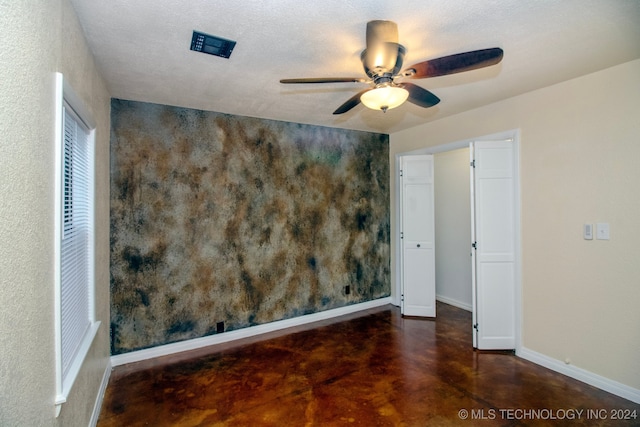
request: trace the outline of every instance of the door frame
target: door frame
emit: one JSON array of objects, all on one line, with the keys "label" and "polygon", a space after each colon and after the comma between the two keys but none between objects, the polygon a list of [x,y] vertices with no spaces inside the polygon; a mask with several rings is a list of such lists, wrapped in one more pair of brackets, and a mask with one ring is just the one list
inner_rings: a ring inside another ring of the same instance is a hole
[{"label": "door frame", "polygon": [[393,207],[395,215],[394,231],[395,257],[395,266],[394,284],[391,288],[391,303],[400,307],[402,263],[402,242],[400,238],[401,224],[400,225],[401,203],[399,195],[402,190],[399,175],[401,157],[410,155],[429,154],[435,154],[468,147],[471,142],[489,140],[512,140],[514,145],[515,169],[515,186],[516,190],[515,203],[515,226],[516,230],[515,237],[516,258],[515,263],[515,309],[516,353],[522,349],[522,286],[521,247],[521,199],[520,176],[520,129],[513,129],[494,134],[477,137],[405,152],[396,153],[395,158],[395,203]]}]

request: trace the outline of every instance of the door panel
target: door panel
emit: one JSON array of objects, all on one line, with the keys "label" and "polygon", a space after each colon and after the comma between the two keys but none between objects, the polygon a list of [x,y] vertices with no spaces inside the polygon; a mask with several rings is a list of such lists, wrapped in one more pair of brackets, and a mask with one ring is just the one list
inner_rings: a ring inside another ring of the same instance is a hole
[{"label": "door panel", "polygon": [[477,318],[479,339],[478,349],[515,349],[514,300],[514,291],[513,282],[514,272],[512,263],[496,262],[485,262],[479,264],[478,273],[478,285],[479,309]]},{"label": "door panel", "polygon": [[482,251],[483,261],[513,261],[514,249],[513,231],[514,227],[513,209],[514,199],[512,188],[512,179],[508,177],[504,179],[498,178],[480,178],[476,188],[477,196],[480,201],[477,212],[478,216],[482,222],[482,227],[478,228],[477,241],[482,243]]},{"label": "door panel", "polygon": [[406,201],[404,210],[405,214],[405,226],[403,232],[406,246],[413,247],[413,242],[423,242],[423,244],[433,244],[433,229],[426,217],[426,212],[432,212],[434,208],[432,204],[432,197],[430,197],[434,186],[430,183],[415,184],[407,184],[404,186],[405,192],[404,196]]},{"label": "door panel", "polygon": [[435,257],[432,249],[414,248],[405,248],[404,253],[404,257],[405,283],[403,299],[403,314],[409,316],[435,317],[435,279],[432,286],[429,279],[430,273],[435,271]]}]

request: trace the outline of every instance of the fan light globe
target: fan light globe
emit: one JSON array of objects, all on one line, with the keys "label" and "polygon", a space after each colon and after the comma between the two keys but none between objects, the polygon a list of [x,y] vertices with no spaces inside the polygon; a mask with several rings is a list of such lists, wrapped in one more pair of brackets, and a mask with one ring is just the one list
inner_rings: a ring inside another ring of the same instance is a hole
[{"label": "fan light globe", "polygon": [[406,89],[400,87],[388,86],[384,86],[366,92],[361,96],[360,101],[367,107],[374,110],[380,110],[384,111],[398,107],[407,100],[409,93]]}]

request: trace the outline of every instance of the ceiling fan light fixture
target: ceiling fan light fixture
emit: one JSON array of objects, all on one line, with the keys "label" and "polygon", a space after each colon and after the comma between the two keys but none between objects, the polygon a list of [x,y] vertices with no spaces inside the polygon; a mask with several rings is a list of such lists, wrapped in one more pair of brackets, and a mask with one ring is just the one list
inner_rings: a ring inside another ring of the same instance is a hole
[{"label": "ceiling fan light fixture", "polygon": [[402,69],[406,49],[398,41],[397,24],[391,21],[375,20],[367,22],[366,47],[361,53],[360,57],[367,79],[355,77],[337,77],[282,79],[280,83],[334,83],[347,82],[372,84],[373,85],[355,94],[335,110],[332,114],[343,114],[362,103],[370,109],[386,111],[398,107],[408,100],[414,105],[424,108],[433,107],[441,101],[436,95],[418,85],[407,82],[394,83],[396,78],[420,79],[464,72],[495,65],[501,61],[504,53],[502,49],[497,47],[459,53],[416,63],[406,69]]},{"label": "ceiling fan light fixture", "polygon": [[408,99],[409,93],[406,89],[395,86],[382,86],[366,92],[361,96],[360,101],[367,107],[374,110],[381,110],[384,112],[389,109],[395,108],[403,104]]}]

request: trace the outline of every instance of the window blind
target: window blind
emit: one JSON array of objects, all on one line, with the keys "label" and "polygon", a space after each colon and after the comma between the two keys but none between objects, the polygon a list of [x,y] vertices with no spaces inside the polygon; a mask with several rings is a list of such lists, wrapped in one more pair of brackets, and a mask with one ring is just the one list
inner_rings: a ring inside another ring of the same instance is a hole
[{"label": "window blind", "polygon": [[55,73],[56,82],[55,177],[55,265],[55,326],[56,388],[55,393],[56,417],[60,414],[61,408],[66,401],[99,329],[100,323],[95,316],[94,251],[94,178],[95,170],[94,166],[95,124],[82,101],[64,79],[61,73]]},{"label": "window blind", "polygon": [[69,374],[69,370],[78,353],[84,338],[89,332],[92,323],[90,306],[91,267],[92,241],[92,185],[92,156],[89,140],[89,131],[66,104],[63,108],[64,132],[63,139],[62,178],[63,176],[62,236],[60,257],[61,285],[61,308],[62,366],[63,378]]}]

